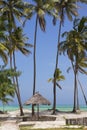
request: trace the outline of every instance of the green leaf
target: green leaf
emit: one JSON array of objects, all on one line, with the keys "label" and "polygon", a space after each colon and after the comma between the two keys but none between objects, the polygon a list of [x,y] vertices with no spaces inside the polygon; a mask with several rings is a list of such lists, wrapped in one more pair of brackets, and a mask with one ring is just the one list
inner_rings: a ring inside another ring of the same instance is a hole
[{"label": "green leaf", "polygon": [[49,81],[47,82],[50,82],[54,80],[51,78],[47,80]]}]

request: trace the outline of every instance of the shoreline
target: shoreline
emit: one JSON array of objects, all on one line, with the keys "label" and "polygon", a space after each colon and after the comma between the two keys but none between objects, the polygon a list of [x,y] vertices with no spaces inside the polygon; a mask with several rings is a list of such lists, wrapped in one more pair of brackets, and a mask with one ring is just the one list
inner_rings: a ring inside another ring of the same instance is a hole
[{"label": "shoreline", "polygon": [[[73,110],[73,106],[71,105],[58,105],[57,104],[56,109],[60,111],[66,111],[64,112],[68,111],[72,111]],[[4,111],[14,111],[19,109],[19,106],[17,105],[7,105],[5,106],[4,107]],[[40,105],[40,109],[39,107],[40,111],[42,111],[47,110],[52,108],[52,106],[42,105]],[[87,111],[87,106],[83,105],[80,106],[81,111]],[[30,105],[28,106],[23,106],[23,109],[26,109],[31,110],[32,107]],[[1,106],[0,105],[0,110],[3,111],[3,107]],[[37,108],[38,107],[34,108],[37,109]]]}]

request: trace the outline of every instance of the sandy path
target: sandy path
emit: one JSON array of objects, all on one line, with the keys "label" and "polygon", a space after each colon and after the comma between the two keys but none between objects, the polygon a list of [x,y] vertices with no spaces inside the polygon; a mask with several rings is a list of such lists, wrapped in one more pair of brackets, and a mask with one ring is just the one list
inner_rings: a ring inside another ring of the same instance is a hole
[{"label": "sandy path", "polygon": [[5,122],[1,123],[1,127],[0,130],[19,130],[19,126],[17,125],[16,121],[13,121],[9,120],[7,121],[3,121]]}]

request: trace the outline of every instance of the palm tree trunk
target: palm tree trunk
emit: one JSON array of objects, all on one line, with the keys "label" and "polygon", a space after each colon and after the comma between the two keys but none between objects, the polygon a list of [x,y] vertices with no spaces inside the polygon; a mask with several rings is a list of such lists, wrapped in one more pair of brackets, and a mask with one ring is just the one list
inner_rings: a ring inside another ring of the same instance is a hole
[{"label": "palm tree trunk", "polygon": [[[24,115],[21,108],[23,107],[19,104],[21,104],[19,95],[18,94],[17,88],[15,85],[15,91],[18,101],[20,109],[20,115]],[[12,70],[12,57],[10,53],[10,66]],[[13,76],[13,83],[16,85],[15,78]]]},{"label": "palm tree trunk", "polygon": [[10,53],[10,67],[12,70],[12,55]]},{"label": "palm tree trunk", "polygon": [[77,110],[80,110],[79,106],[79,102],[78,91],[78,85],[77,88]]},{"label": "palm tree trunk", "polygon": [[[59,53],[59,49],[60,37],[61,31],[62,21],[60,21],[58,35],[58,41],[57,50],[56,59],[56,63],[54,73],[55,75],[56,70],[58,67],[58,61]],[[53,114],[55,114],[56,110],[56,77],[54,77],[53,90],[54,95],[53,104]]]},{"label": "palm tree trunk", "polygon": [[[53,105],[53,114],[55,114],[56,110],[56,81],[54,81],[53,94],[54,94]],[[56,80],[55,78],[54,80]]]},{"label": "palm tree trunk", "polygon": [[33,56],[34,62],[34,75],[33,88],[33,96],[35,94],[36,88],[36,43],[37,31],[38,18],[38,17],[37,15],[36,20],[35,30],[34,39],[34,55],[33,53],[34,58]]},{"label": "palm tree trunk", "polygon": [[73,108],[73,112],[76,112],[77,108],[77,84],[76,77],[76,73],[75,71],[75,75],[74,86],[74,103]]},{"label": "palm tree trunk", "polygon": [[[37,14],[36,19],[35,29],[34,38],[34,55],[33,53],[34,58],[33,56],[34,62],[34,72],[33,85],[33,96],[35,94],[36,88],[36,44],[37,32],[37,28],[38,20],[38,16]],[[32,117],[34,114],[34,105],[32,105]]]},{"label": "palm tree trunk", "polygon": [[75,59],[76,62],[75,67],[74,73],[75,77],[74,90],[74,101],[73,112],[75,112],[79,109],[79,105],[78,92],[77,80],[78,68],[78,54],[77,57]]},{"label": "palm tree trunk", "polygon": [[[16,76],[15,75],[16,85],[17,85],[16,88],[16,92],[19,104],[20,112],[20,116],[23,116],[24,115],[23,110],[22,104],[21,101],[20,93],[18,81],[18,77]],[[13,57],[14,69],[16,73],[16,65],[15,56],[15,52],[13,52]]]}]

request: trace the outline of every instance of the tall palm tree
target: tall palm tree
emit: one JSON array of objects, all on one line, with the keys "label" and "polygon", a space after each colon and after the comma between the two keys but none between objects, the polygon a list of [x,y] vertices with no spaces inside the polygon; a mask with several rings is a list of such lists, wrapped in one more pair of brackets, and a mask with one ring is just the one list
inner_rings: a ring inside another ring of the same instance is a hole
[{"label": "tall palm tree", "polygon": [[[12,32],[16,30],[16,24],[15,20],[19,19],[17,20],[21,21],[21,17],[25,16],[24,10],[26,5],[22,0],[17,0],[19,1],[15,0],[6,0],[8,1],[4,0],[1,0],[0,3],[1,9],[0,7],[1,14],[5,17],[6,17],[7,22],[8,26],[7,24],[8,28],[8,33],[10,37],[9,36],[10,45],[8,46],[12,47],[13,46],[12,43],[13,45],[12,38]],[[16,92],[20,108],[20,115],[23,115],[22,105],[20,95],[19,87],[18,83],[18,79],[16,75],[15,80],[12,81],[15,82],[16,82],[17,86],[17,91]],[[15,59],[13,60],[14,62],[13,66],[14,65],[15,72],[16,70],[15,63]],[[12,54],[15,56],[14,53],[15,49]]]},{"label": "tall palm tree", "polygon": [[87,74],[85,70],[84,69],[86,66],[87,68],[87,54],[86,49],[87,51],[87,44],[86,46],[87,40],[87,32],[86,28],[87,28],[86,24],[87,22],[87,18],[83,17],[80,21],[80,19],[75,19],[74,21],[73,30],[72,30],[68,32],[63,33],[62,37],[63,36],[66,36],[66,40],[62,42],[61,42],[59,47],[60,51],[61,52],[65,53],[66,52],[71,62],[74,74],[74,101],[73,112],[75,112],[79,109],[78,98],[78,93],[77,78],[78,72],[84,73]]},{"label": "tall palm tree", "polygon": [[[55,8],[58,12],[58,16],[60,16],[59,30],[58,33],[58,40],[57,49],[56,60],[54,72],[55,74],[56,69],[60,67],[58,67],[58,62],[59,60],[58,61],[59,53],[58,55],[59,51],[59,47],[60,39],[61,32],[61,28],[64,23],[65,15],[67,16],[70,21],[72,21],[73,17],[74,16],[78,16],[78,7],[77,3],[80,2],[87,4],[87,1],[85,0],[57,0],[59,1],[54,1],[55,5],[54,8],[55,6]],[[56,79],[55,77],[54,84],[54,97],[53,108],[53,112],[55,115],[56,103]],[[54,17],[53,22],[53,24],[56,24],[56,17]]]},{"label": "tall palm tree", "polygon": [[33,53],[34,59],[34,75],[33,88],[33,96],[35,94],[36,88],[36,42],[37,36],[38,22],[42,31],[45,31],[46,22],[44,16],[46,11],[45,10],[44,5],[44,1],[42,0],[33,0],[34,4],[30,5],[29,10],[31,7],[32,13],[32,17],[35,13],[36,15],[35,27],[34,38],[34,55]]},{"label": "tall palm tree", "polygon": [[[5,45],[8,49],[8,54],[10,57],[10,65],[12,69],[14,65],[14,69],[16,73],[17,70],[16,65],[16,60],[15,57],[16,59],[15,55],[15,51],[20,51],[23,55],[27,55],[31,53],[28,49],[28,47],[32,47],[33,46],[27,43],[24,42],[27,40],[27,36],[26,38],[25,36],[22,32],[22,29],[20,27],[16,28],[17,29],[13,32],[12,32],[11,36],[8,36],[7,40],[5,44]],[[20,92],[19,87],[18,87],[15,89],[18,99],[20,105]],[[17,78],[17,75],[15,80],[13,77],[14,83],[15,81],[16,80],[17,87],[18,85],[19,86]],[[13,44],[10,43],[10,38],[11,40]],[[21,110],[20,110],[22,114],[20,115],[23,115],[22,110]],[[12,63],[13,60],[13,65]],[[21,105],[20,108],[21,109]]]},{"label": "tall palm tree", "polygon": [[[45,32],[46,24],[45,18],[45,14],[55,15],[56,14],[51,11],[52,9],[52,2],[53,4],[52,0],[50,5],[49,3],[51,2],[48,0],[49,1],[41,0],[33,0],[34,3],[29,5],[29,9],[25,11],[28,13],[29,13],[29,16],[28,14],[27,19],[30,18],[30,15],[31,14],[31,16],[36,15],[35,24],[34,39],[34,47],[33,58],[34,62],[33,60],[34,64],[34,76],[33,80],[34,78],[33,83],[33,96],[35,94],[36,90],[36,45],[37,37],[38,25],[38,23],[40,27],[43,32]],[[34,115],[34,109],[32,106],[32,115]],[[31,9],[31,12],[30,11]]]},{"label": "tall palm tree", "polygon": [[[17,71],[16,64],[16,60],[15,51],[20,51],[24,56],[25,54],[25,56],[30,54],[31,53],[29,49],[27,48],[32,47],[32,45],[27,43],[26,44],[27,37],[25,37],[25,35],[23,33],[21,28],[19,26],[12,34],[12,42],[14,43],[13,48],[13,63],[15,71],[16,72]],[[19,87],[18,87],[17,90],[18,95],[19,97],[20,93]],[[16,75],[16,79],[17,87],[18,85],[19,86],[18,81],[17,77]]]},{"label": "tall palm tree", "polygon": [[[57,2],[55,2],[55,9],[57,10],[58,14],[58,16],[60,16],[59,30],[58,33],[58,40],[57,44],[58,42],[57,47],[56,60],[54,72],[55,74],[55,72],[58,67],[58,63],[59,59],[58,60],[59,54],[59,48],[60,38],[61,32],[61,28],[64,22],[65,15],[67,15],[68,18],[71,22],[73,18],[73,16],[77,16],[78,15],[77,10],[76,0],[75,2],[72,0],[66,0],[68,1],[64,0],[60,0]],[[55,114],[56,106],[56,76],[54,79],[53,89],[54,87],[54,95],[53,110],[53,114]],[[56,18],[55,16],[53,22],[55,25]]]}]

